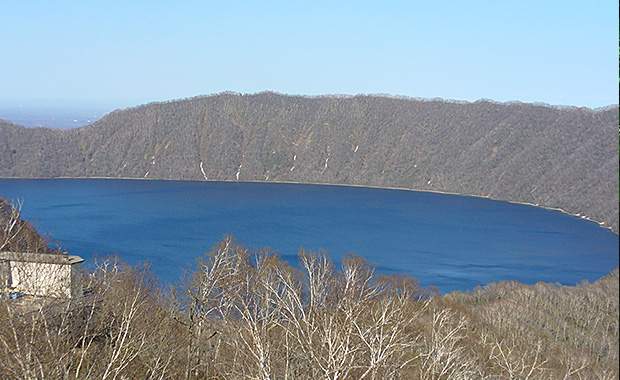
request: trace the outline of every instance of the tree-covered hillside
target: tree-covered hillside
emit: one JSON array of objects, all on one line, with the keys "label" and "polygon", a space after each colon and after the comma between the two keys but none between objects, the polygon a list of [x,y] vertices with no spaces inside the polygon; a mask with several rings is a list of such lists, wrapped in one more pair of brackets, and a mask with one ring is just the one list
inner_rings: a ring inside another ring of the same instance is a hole
[{"label": "tree-covered hillside", "polygon": [[229,93],[147,105],[113,112],[94,124],[74,130],[29,129],[6,122],[0,123],[0,177],[94,177],[205,180],[280,181],[330,183],[396,187],[420,190],[443,191],[556,207],[600,221],[618,231],[618,148],[615,134],[618,121],[618,107],[597,110],[516,103],[499,104],[489,101],[465,103],[377,96],[327,97],[287,96],[268,92],[251,95]]}]

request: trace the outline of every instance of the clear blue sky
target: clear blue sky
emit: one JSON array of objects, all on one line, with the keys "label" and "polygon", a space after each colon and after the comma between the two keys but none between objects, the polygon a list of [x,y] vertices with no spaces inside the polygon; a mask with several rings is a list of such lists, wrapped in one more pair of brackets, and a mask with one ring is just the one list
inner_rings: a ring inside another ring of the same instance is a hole
[{"label": "clear blue sky", "polygon": [[135,1],[131,0],[29,1],[0,0],[0,99],[42,99],[137,103],[175,99],[230,90],[247,94],[268,90],[284,93],[309,95],[373,93],[473,101],[482,98],[504,101],[543,102],[552,104],[597,107],[618,103],[618,0],[413,1],[365,0],[343,1],[268,1]]}]

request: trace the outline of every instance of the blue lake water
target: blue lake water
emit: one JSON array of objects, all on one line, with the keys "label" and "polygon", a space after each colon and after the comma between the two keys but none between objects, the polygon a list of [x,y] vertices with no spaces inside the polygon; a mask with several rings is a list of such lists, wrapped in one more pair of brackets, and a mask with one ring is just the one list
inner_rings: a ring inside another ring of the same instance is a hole
[{"label": "blue lake water", "polygon": [[82,256],[90,266],[94,255],[103,256],[116,253],[129,265],[147,261],[164,282],[176,283],[185,269],[193,269],[194,262],[227,234],[232,234],[240,242],[254,248],[270,247],[295,266],[299,249],[326,250],[337,264],[347,252],[353,252],[376,264],[380,273],[405,272],[419,279],[423,286],[436,285],[442,293],[454,290],[466,290],[495,281],[511,279],[531,284],[540,281],[574,285],[585,279],[595,281],[618,266],[618,235],[595,224],[557,212],[528,206],[473,197],[397,190],[336,186],[252,183],[123,180],[80,179],[28,180],[0,179],[0,194],[6,198],[23,201],[23,216],[70,254]]}]

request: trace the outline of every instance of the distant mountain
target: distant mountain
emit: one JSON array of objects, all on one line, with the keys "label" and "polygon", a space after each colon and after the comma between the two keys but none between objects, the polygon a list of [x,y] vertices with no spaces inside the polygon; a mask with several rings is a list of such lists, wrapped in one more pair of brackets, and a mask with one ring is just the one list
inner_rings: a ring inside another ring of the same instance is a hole
[{"label": "distant mountain", "polygon": [[48,178],[53,177],[84,177],[305,182],[381,186],[449,192],[536,204],[557,208],[602,222],[618,233],[618,106],[598,110],[517,103],[496,103],[488,100],[466,103],[378,96],[324,97],[289,96],[268,92],[250,95],[228,93],[146,105],[112,112],[93,124],[73,130],[22,127],[0,120],[0,177]]}]

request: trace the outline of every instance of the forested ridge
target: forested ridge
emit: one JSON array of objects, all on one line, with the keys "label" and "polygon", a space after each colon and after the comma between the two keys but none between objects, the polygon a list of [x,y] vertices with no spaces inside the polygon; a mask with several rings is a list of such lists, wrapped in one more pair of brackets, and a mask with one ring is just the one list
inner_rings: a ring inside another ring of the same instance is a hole
[{"label": "forested ridge", "polygon": [[459,193],[534,204],[563,210],[599,221],[618,232],[618,143],[616,137],[618,107],[592,109],[517,103],[499,103],[483,100],[470,103],[364,95],[311,97],[291,96],[267,92],[251,95],[228,93],[146,105],[112,112],[93,124],[73,130],[56,130],[45,128],[27,128],[0,121],[0,176],[36,178],[63,177],[82,177],[307,182],[380,186]]}]

